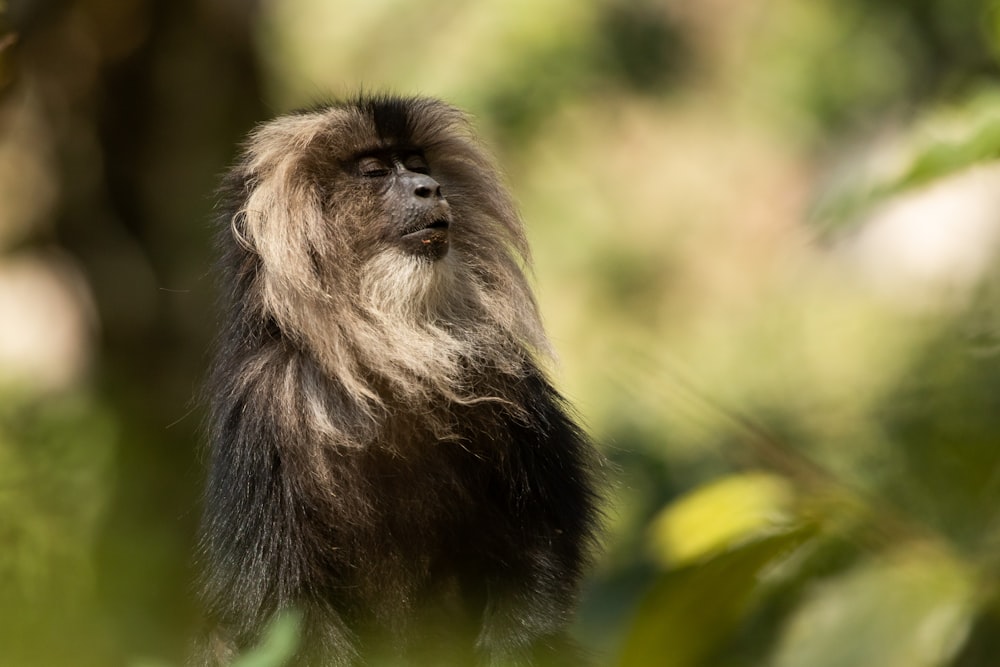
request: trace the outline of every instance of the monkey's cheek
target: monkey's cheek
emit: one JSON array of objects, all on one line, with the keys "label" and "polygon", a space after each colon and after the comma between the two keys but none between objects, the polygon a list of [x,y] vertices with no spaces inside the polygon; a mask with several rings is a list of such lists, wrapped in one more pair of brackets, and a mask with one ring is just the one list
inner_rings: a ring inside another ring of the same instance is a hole
[{"label": "monkey's cheek", "polygon": [[435,261],[443,258],[448,254],[450,246],[449,234],[446,229],[429,228],[409,234],[401,238],[401,242],[404,249],[412,254],[416,255],[431,261]]}]

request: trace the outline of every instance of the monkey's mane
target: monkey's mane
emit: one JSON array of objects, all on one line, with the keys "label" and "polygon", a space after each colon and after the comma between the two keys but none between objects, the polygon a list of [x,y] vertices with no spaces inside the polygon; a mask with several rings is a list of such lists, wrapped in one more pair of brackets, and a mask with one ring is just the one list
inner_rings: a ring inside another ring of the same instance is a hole
[{"label": "monkey's mane", "polygon": [[[433,422],[444,404],[497,400],[516,403],[518,392],[511,390],[524,375],[537,371],[537,358],[549,352],[534,300],[521,267],[530,263],[527,243],[518,214],[492,160],[476,141],[463,113],[437,100],[375,96],[321,106],[262,124],[251,134],[240,159],[223,185],[219,229],[227,319],[223,326],[218,367],[212,390],[230,396],[267,390],[279,413],[341,445],[358,445],[386,414],[403,408]],[[437,262],[402,251],[372,231],[386,220],[373,219],[377,204],[364,198],[343,167],[346,161],[363,152],[396,146],[421,149],[452,210],[449,253]],[[447,431],[446,416],[436,424]]]}]

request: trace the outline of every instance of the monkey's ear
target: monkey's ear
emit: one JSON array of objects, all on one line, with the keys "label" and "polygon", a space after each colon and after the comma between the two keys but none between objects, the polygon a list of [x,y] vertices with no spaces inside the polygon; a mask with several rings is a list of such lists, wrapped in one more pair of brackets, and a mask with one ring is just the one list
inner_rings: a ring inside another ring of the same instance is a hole
[{"label": "monkey's ear", "polygon": [[245,153],[244,202],[231,221],[233,238],[237,243],[258,255],[262,264],[265,292],[309,294],[321,290],[321,281],[316,272],[314,258],[330,241],[326,234],[324,198],[313,178],[309,177],[308,153],[310,144],[322,126],[322,118],[307,115],[280,118],[260,127],[252,134]]},{"label": "monkey's ear", "polygon": [[[315,258],[320,254],[319,249],[329,242],[317,236],[326,225],[321,198],[308,184],[291,181],[281,169],[262,180],[247,201],[246,206],[233,220],[243,223],[243,237],[260,259],[263,295],[266,300],[275,304],[284,303],[295,294],[304,297],[322,297],[324,292],[322,279]],[[238,224],[233,234],[241,229]]]},{"label": "monkey's ear", "polygon": [[246,226],[246,217],[244,211],[241,210],[234,213],[230,216],[230,232],[233,239],[239,247],[252,254],[258,254],[257,250],[250,241],[245,232]]}]

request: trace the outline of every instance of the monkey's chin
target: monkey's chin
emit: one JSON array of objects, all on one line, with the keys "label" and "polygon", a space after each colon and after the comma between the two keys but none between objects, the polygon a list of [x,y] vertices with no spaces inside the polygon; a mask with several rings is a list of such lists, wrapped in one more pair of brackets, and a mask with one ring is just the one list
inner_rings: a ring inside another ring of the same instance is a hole
[{"label": "monkey's chin", "polygon": [[431,261],[435,261],[443,258],[448,254],[450,245],[448,228],[446,223],[445,225],[434,225],[405,235],[400,238],[400,242],[403,249],[412,254]]}]

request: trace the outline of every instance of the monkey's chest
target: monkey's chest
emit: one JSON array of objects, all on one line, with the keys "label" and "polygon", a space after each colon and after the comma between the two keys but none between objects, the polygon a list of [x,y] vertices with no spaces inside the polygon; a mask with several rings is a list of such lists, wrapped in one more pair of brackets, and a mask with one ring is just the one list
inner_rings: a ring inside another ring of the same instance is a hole
[{"label": "monkey's chest", "polygon": [[[439,554],[460,553],[479,547],[482,538],[497,527],[495,522],[507,515],[509,493],[503,481],[500,465],[496,459],[478,452],[462,442],[435,441],[429,443],[420,456],[400,457],[392,455],[372,458],[364,467],[366,502],[371,508],[372,529],[384,540],[387,551],[431,558]],[[483,524],[488,521],[494,522],[491,527]]]},{"label": "monkey's chest", "polygon": [[403,609],[411,616],[414,609],[465,616],[473,615],[485,602],[486,582],[507,562],[516,527],[502,470],[497,460],[462,446],[462,442],[430,442],[420,457],[372,456],[357,468],[360,478],[356,489],[359,519],[337,531],[335,547],[341,558],[335,575],[344,590],[353,590],[367,608],[356,611],[383,625],[388,615],[396,616]]}]

